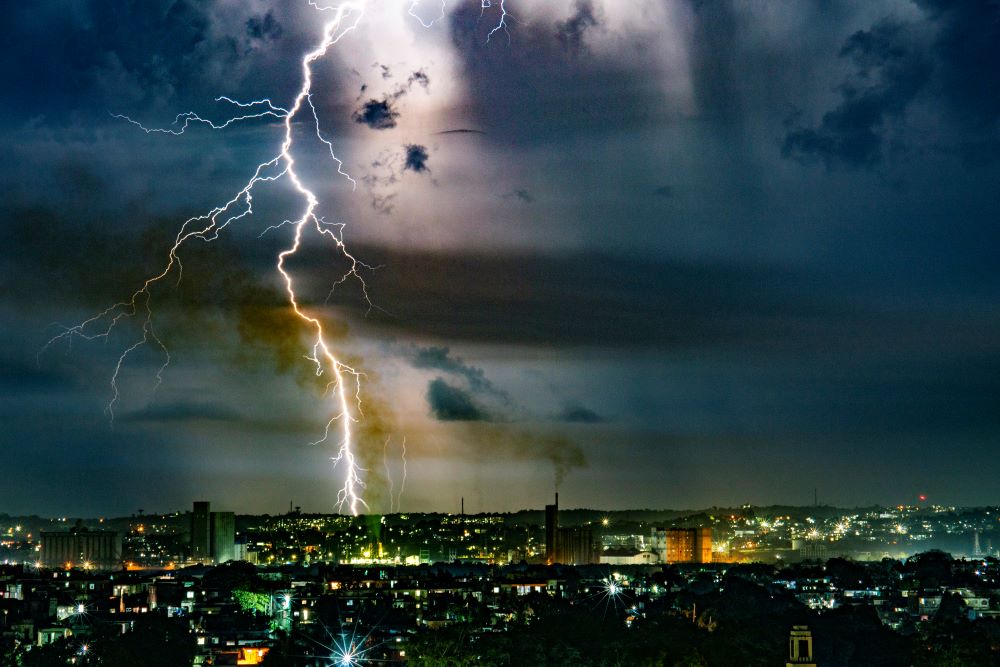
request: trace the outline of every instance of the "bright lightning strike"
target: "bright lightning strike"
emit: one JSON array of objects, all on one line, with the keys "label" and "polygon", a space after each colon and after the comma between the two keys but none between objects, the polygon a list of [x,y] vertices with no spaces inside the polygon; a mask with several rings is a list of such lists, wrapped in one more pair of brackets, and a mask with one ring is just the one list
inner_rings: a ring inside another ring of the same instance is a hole
[{"label": "bright lightning strike", "polygon": [[211,242],[228,226],[253,213],[253,189],[257,184],[287,177],[304,202],[304,209],[299,217],[273,227],[290,224],[294,231],[291,245],[278,254],[276,268],[282,277],[290,306],[296,315],[314,334],[311,352],[307,357],[315,366],[316,376],[333,375],[326,392],[332,396],[335,410],[317,444],[328,441],[335,426],[339,428],[339,443],[333,464],[344,468],[345,480],[337,499],[338,510],[346,507],[354,516],[366,505],[360,494],[364,484],[357,458],[352,426],[362,417],[360,398],[361,373],[343,362],[335,355],[320,320],[301,305],[292,275],[286,270],[285,260],[301,248],[303,234],[309,227],[332,241],[350,264],[340,283],[352,277],[365,284],[358,270],[366,266],[352,256],[343,242],[343,226],[328,226],[317,215],[318,198],[301,180],[296,170],[293,149],[293,124],[306,108],[317,139],[326,146],[338,172],[355,186],[355,182],[343,169],[342,161],[335,155],[332,144],[322,133],[317,112],[312,100],[313,63],[323,57],[346,34],[357,27],[363,15],[364,3],[346,3],[333,7],[322,7],[311,2],[319,11],[333,11],[333,18],[324,24],[321,43],[303,57],[301,63],[303,83],[289,108],[283,108],[266,99],[244,102],[221,96],[215,100],[237,107],[238,113],[223,122],[213,122],[193,112],[180,113],[169,128],[149,128],[126,116],[116,115],[147,133],[182,134],[196,123],[217,131],[241,121],[271,117],[283,120],[284,136],[278,155],[256,167],[251,178],[235,196],[205,214],[184,221],[168,253],[163,271],[147,279],[127,300],[116,304],[53,337],[45,347],[66,338],[107,339],[119,323],[138,316],[142,318],[142,336],[121,352],[111,377],[112,396],[106,409],[113,424],[115,408],[120,398],[118,380],[123,366],[134,351],[147,344],[155,344],[162,352],[164,360],[156,375],[157,387],[170,360],[168,350],[153,329],[152,287],[176,271],[178,282],[182,277],[182,266],[178,251],[192,237]]},{"label": "bright lightning strike", "polygon": [[[334,413],[327,422],[322,437],[312,444],[326,443],[337,429],[339,441],[333,466],[344,468],[344,483],[337,496],[337,507],[356,516],[367,505],[360,495],[365,486],[357,456],[353,427],[363,416],[360,397],[362,373],[341,361],[334,353],[320,320],[301,305],[292,275],[286,270],[285,259],[296,254],[308,227],[332,241],[350,266],[333,287],[353,278],[359,281],[367,304],[372,305],[359,269],[373,269],[354,257],[343,242],[344,225],[326,223],[316,212],[320,200],[301,180],[295,168],[293,148],[293,123],[305,112],[318,141],[325,145],[338,173],[356,187],[354,179],[343,170],[343,162],[336,156],[332,142],[324,136],[312,97],[313,76],[312,65],[358,25],[364,13],[365,2],[347,2],[334,6],[322,6],[311,0],[308,4],[322,12],[332,12],[333,17],[324,24],[321,42],[301,59],[302,85],[289,108],[278,106],[268,98],[244,102],[222,95],[214,100],[235,108],[236,113],[220,123],[190,111],[178,114],[168,128],[149,127],[125,115],[111,114],[149,134],[181,135],[197,124],[217,131],[239,122],[269,118],[281,119],[285,133],[278,155],[257,165],[250,179],[232,198],[204,214],[187,219],[177,233],[163,269],[143,283],[130,297],[63,331],[48,341],[39,353],[62,339],[107,340],[121,322],[139,318],[142,335],[121,351],[111,376],[111,396],[105,410],[112,424],[120,397],[119,376],[132,353],[146,345],[156,345],[164,360],[156,372],[155,390],[171,360],[169,352],[154,330],[151,289],[175,272],[179,283],[183,276],[183,266],[178,252],[193,237],[210,243],[228,226],[253,214],[253,190],[256,185],[287,177],[305,204],[301,216],[267,227],[262,234],[290,225],[294,231],[291,245],[277,255],[276,268],[282,277],[288,301],[295,315],[315,334],[308,359],[315,365],[316,376],[332,375],[326,389],[334,404]],[[487,41],[501,29],[509,36],[505,0],[499,0],[500,16],[497,25],[488,33]],[[447,10],[443,0],[439,17],[427,23],[415,13],[420,0],[413,0],[408,11],[426,28],[443,18]],[[406,484],[405,439],[403,443],[403,477],[397,503]],[[492,0],[481,0],[483,12],[492,5]]]}]

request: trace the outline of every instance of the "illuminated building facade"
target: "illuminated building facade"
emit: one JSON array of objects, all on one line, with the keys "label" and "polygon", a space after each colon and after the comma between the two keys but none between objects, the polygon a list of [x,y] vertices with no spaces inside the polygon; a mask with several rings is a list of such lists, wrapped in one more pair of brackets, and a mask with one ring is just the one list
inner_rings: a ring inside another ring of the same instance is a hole
[{"label": "illuminated building facade", "polygon": [[192,561],[207,564],[219,564],[235,559],[235,514],[231,512],[210,512],[210,502],[200,501],[194,503],[191,517],[190,550]]},{"label": "illuminated building facade", "polygon": [[698,528],[657,528],[653,530],[653,542],[664,563],[712,563],[712,530],[708,526]]},{"label": "illuminated building facade", "polygon": [[211,512],[211,556],[216,565],[235,559],[235,514],[231,512]]},{"label": "illuminated building facade", "polygon": [[69,567],[103,569],[115,569],[121,566],[122,541],[119,533],[112,531],[93,531],[77,526],[66,532],[41,532],[41,562],[46,567],[54,568]]},{"label": "illuminated building facade", "polygon": [[595,546],[592,528],[587,526],[560,527],[557,532],[557,538],[555,562],[568,565],[575,565],[594,564],[599,562],[599,553]]}]

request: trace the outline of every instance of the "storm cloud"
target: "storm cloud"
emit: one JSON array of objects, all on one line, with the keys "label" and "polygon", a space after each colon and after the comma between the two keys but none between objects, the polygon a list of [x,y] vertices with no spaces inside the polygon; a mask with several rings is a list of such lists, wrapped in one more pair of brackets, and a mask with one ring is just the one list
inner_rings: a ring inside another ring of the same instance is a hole
[{"label": "storm cloud", "polygon": [[[1000,144],[1000,132],[994,123],[1000,115],[1000,78],[995,67],[987,65],[1000,59],[1000,9],[994,3],[966,3],[929,0],[915,3],[925,11],[922,20],[902,20],[888,16],[846,38],[838,56],[851,62],[855,72],[838,86],[842,101],[837,107],[825,113],[817,127],[796,127],[787,133],[782,148],[784,156],[813,156],[832,166],[839,163],[852,168],[873,166],[883,161],[888,147],[901,158],[922,150],[943,150],[957,153],[968,159],[994,159]],[[933,143],[927,143],[907,123],[907,114],[923,105],[948,119]]]},{"label": "storm cloud", "polygon": [[356,123],[365,125],[374,130],[382,130],[394,128],[400,114],[393,106],[393,99],[386,97],[380,100],[370,99],[354,112],[353,118]]},{"label": "storm cloud", "polygon": [[[714,1],[519,0],[507,30],[486,41],[498,8],[457,2],[428,30],[394,3],[371,4],[358,24],[317,65],[312,99],[323,131],[358,189],[338,173],[326,145],[296,125],[296,170],[319,198],[317,212],[361,261],[366,284],[336,284],[347,262],[312,228],[287,263],[305,310],[322,321],[338,354],[364,370],[361,453],[374,492],[385,441],[406,434],[412,457],[405,510],[453,508],[457,495],[496,488],[495,510],[538,505],[549,496],[551,466],[571,502],[618,507],[810,500],[817,479],[835,479],[828,496],[846,503],[903,502],[918,487],[946,503],[986,502],[997,471],[1000,280],[995,185],[1000,176],[1000,9],[992,2],[885,0],[779,4]],[[215,97],[289,104],[301,84],[301,59],[320,37],[324,18],[308,2],[260,4],[182,0],[121,3],[40,1],[10,5],[2,29],[9,56],[0,65],[9,93],[0,115],[0,327],[7,345],[0,361],[4,451],[20,478],[0,489],[0,512],[46,490],[35,511],[76,512],[90,492],[94,512],[145,506],[181,507],[209,487],[241,511],[277,511],[293,490],[311,510],[333,507],[328,448],[316,446],[330,413],[328,387],[306,358],[313,342],[289,308],[275,257],[296,241],[287,220],[303,209],[287,180],[255,186],[252,211],[210,242],[184,245],[184,278],[154,289],[154,325],[174,357],[155,395],[160,350],[144,347],[123,367],[120,430],[111,432],[104,411],[119,347],[142,339],[141,317],[115,331],[109,343],[43,345],[61,328],[123,299],[160,269],[182,222],[226,201],[280,148],[284,130],[274,118],[174,136],[148,135],[108,114],[111,110],[160,127],[189,109],[218,120],[231,110]],[[127,492],[112,500],[92,490],[121,482]],[[793,480],[774,461],[802,461]],[[663,486],[664,470],[682,481]]]},{"label": "storm cloud", "polygon": [[437,377],[428,384],[426,397],[432,416],[441,421],[487,421],[491,419],[487,412],[475,403],[471,394],[464,389],[448,384],[443,378]]},{"label": "storm cloud", "polygon": [[412,346],[404,351],[404,355],[408,358],[414,368],[443,371],[464,379],[473,392],[488,394],[507,399],[506,393],[499,389],[487,378],[483,369],[468,364],[460,358],[453,355],[447,346],[436,346],[424,347]]},{"label": "storm cloud", "polygon": [[[459,5],[450,15],[452,39],[461,65],[472,117],[504,141],[549,143],[564,137],[608,127],[634,129],[649,124],[663,106],[662,94],[649,84],[649,70],[641,63],[624,61],[611,54],[596,54],[584,49],[587,31],[599,29],[597,12],[589,1],[574,4],[569,19],[540,18],[518,27],[517,48],[499,50],[498,41],[485,42],[479,7],[468,4]],[[580,95],[585,90],[587,103],[580,103]]]},{"label": "storm cloud", "polygon": [[820,157],[829,167],[839,162],[851,167],[873,166],[883,159],[884,135],[889,132],[888,124],[903,119],[907,107],[929,81],[932,67],[919,43],[915,41],[911,27],[886,19],[867,31],[860,31],[848,38],[839,55],[851,60],[856,68],[855,78],[840,85],[842,103],[835,109],[826,113],[818,127],[794,129],[786,136],[782,150],[785,156],[803,155]]},{"label": "storm cloud", "polygon": [[409,170],[418,173],[423,173],[431,171],[427,165],[429,158],[429,153],[426,147],[418,144],[409,144],[404,147],[405,152],[404,163],[404,170]]}]

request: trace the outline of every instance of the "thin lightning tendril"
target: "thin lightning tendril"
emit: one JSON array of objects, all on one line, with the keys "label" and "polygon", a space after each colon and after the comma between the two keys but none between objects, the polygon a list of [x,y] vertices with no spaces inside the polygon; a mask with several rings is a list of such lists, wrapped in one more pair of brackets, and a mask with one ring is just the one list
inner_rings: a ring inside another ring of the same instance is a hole
[{"label": "thin lightning tendril", "polygon": [[[334,6],[322,6],[311,0],[308,4],[321,12],[331,11],[334,17],[324,24],[321,43],[301,59],[303,82],[290,108],[280,107],[267,98],[245,102],[221,95],[214,101],[237,108],[238,113],[218,123],[193,111],[179,113],[169,127],[148,127],[124,114],[110,114],[150,134],[182,135],[193,126],[200,125],[219,131],[239,122],[271,118],[283,120],[284,136],[278,156],[258,165],[249,181],[229,200],[206,213],[184,220],[169,251],[164,269],[144,282],[128,299],[119,302],[73,326],[65,326],[40,349],[39,356],[58,341],[109,339],[120,322],[141,316],[141,336],[121,351],[111,376],[111,398],[104,409],[112,426],[121,394],[118,382],[124,365],[135,350],[148,345],[156,345],[164,358],[155,375],[154,391],[159,387],[171,359],[168,349],[155,331],[151,306],[152,288],[176,271],[178,285],[183,276],[183,266],[178,252],[193,237],[210,243],[227,227],[253,214],[253,188],[260,183],[273,182],[287,176],[306,204],[301,217],[268,226],[260,235],[291,225],[294,229],[292,244],[277,255],[276,269],[282,276],[288,300],[294,314],[315,332],[308,360],[314,364],[317,377],[332,372],[326,395],[332,395],[337,411],[326,423],[322,437],[311,444],[327,443],[336,424],[339,428],[337,454],[332,459],[335,467],[344,466],[345,481],[337,496],[337,508],[357,515],[360,507],[369,507],[359,494],[365,485],[355,449],[353,427],[363,416],[361,401],[361,372],[342,362],[332,351],[321,321],[301,307],[291,274],[285,269],[285,260],[300,250],[304,229],[309,225],[321,236],[329,238],[349,264],[345,272],[333,285],[330,292],[351,278],[358,281],[369,310],[374,307],[359,269],[376,270],[354,257],[343,242],[344,223],[328,223],[316,214],[319,198],[299,179],[292,150],[294,118],[308,105],[316,138],[325,145],[340,174],[356,189],[357,183],[343,168],[343,163],[335,154],[332,142],[324,136],[312,97],[313,63],[324,57],[330,48],[358,26],[364,13],[365,2],[347,2]],[[500,20],[487,36],[487,42],[500,29],[509,36],[505,0],[499,0]],[[408,11],[427,29],[446,15],[445,0],[439,17],[427,23],[415,13],[420,0],[413,0]],[[406,485],[406,442],[402,440],[403,474],[396,506]],[[491,0],[481,0],[483,11],[492,5]]]},{"label": "thin lightning tendril", "polygon": [[[507,11],[505,5],[505,0],[499,0],[500,16],[496,25],[487,35],[486,42],[488,43],[496,32],[503,30],[506,35],[508,40],[508,44],[510,44],[510,35],[507,24],[508,18],[514,19]],[[487,8],[492,7],[492,0],[481,0],[481,17]]]},{"label": "thin lightning tendril", "polygon": [[394,484],[390,468],[388,462],[388,447],[391,440],[391,436],[386,438],[383,448],[383,465],[385,470],[386,478],[389,488],[389,512],[391,513],[394,509]]},{"label": "thin lightning tendril", "polygon": [[445,17],[446,9],[446,0],[441,0],[441,10],[439,16],[429,22],[425,22],[415,11],[419,5],[421,0],[413,0],[410,6],[408,13],[412,16],[425,28],[430,28],[438,21]]},{"label": "thin lightning tendril", "polygon": [[403,437],[401,445],[401,479],[398,494],[394,492],[395,485],[393,480],[393,476],[388,461],[388,453],[391,436],[385,440],[383,447],[383,466],[385,470],[386,479],[389,487],[388,491],[389,499],[389,512],[401,511],[401,499],[405,489],[407,474],[406,441],[406,436]]}]

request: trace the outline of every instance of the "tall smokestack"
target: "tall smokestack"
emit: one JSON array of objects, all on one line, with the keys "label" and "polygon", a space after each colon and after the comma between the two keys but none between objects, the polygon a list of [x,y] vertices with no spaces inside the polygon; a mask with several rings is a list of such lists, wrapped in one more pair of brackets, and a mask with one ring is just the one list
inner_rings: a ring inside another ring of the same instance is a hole
[{"label": "tall smokestack", "polygon": [[558,530],[558,493],[555,493],[555,504],[545,506],[546,562],[551,564],[556,562]]}]

